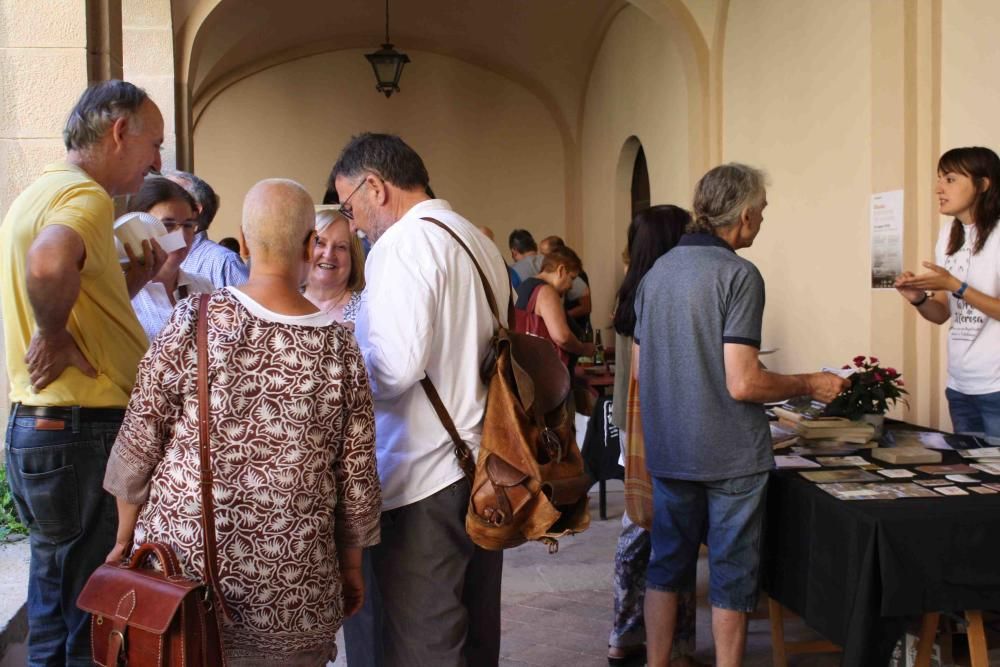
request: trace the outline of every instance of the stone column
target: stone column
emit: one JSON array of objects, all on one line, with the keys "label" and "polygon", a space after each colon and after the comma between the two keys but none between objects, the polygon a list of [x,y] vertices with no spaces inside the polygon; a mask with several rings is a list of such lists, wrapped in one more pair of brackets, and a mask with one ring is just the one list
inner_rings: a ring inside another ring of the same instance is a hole
[{"label": "stone column", "polygon": [[174,43],[170,0],[122,0],[122,31],[125,79],[145,89],[160,108],[164,118],[165,134],[162,156],[163,168],[168,169],[176,168],[175,89]]}]

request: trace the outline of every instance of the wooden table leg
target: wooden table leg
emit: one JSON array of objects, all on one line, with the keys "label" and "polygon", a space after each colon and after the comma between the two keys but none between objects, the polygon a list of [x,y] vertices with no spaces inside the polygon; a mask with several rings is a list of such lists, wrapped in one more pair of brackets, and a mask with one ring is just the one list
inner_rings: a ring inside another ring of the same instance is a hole
[{"label": "wooden table leg", "polygon": [[915,662],[915,667],[929,667],[933,645],[940,618],[940,614],[936,612],[932,612],[923,614],[918,644],[917,654]]},{"label": "wooden table leg", "polygon": [[982,611],[974,610],[965,612],[967,623],[968,642],[972,667],[988,667],[989,661],[987,651],[987,646],[983,621]]},{"label": "wooden table leg", "polygon": [[782,605],[772,598],[768,598],[768,602],[771,632],[773,663],[774,667],[787,667],[787,659],[785,651],[785,647],[783,627],[783,614]]}]

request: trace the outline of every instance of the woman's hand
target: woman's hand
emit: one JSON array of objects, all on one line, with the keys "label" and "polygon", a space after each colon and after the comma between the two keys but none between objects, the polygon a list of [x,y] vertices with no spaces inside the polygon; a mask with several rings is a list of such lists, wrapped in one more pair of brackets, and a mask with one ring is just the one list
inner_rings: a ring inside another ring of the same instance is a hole
[{"label": "woman's hand", "polygon": [[907,286],[907,281],[914,278],[915,274],[909,271],[905,271],[895,279],[894,286],[901,295],[911,303],[915,303],[921,300],[926,292],[923,290]]},{"label": "woman's hand", "polygon": [[126,558],[131,547],[132,542],[131,539],[126,542],[117,542],[109,553],[105,560],[105,563],[112,564],[119,564]]},{"label": "woman's hand", "polygon": [[[922,265],[930,271],[917,275],[905,273],[896,280],[895,287],[902,292],[901,288],[918,291],[942,291],[953,292],[959,289],[962,283],[946,269],[930,262],[923,262]],[[909,299],[913,301],[918,299]]]},{"label": "woman's hand", "polygon": [[361,567],[349,567],[341,569],[342,590],[343,600],[343,618],[345,619],[352,616],[358,612],[363,605],[364,599],[364,583]]}]

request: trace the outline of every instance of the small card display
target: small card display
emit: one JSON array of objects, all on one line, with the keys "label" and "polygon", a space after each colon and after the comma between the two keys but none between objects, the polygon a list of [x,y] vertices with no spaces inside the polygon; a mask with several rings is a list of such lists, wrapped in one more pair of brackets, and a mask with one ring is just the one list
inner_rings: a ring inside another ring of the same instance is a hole
[{"label": "small card display", "polygon": [[924,487],[932,488],[934,487],[951,486],[953,483],[945,479],[916,479],[915,483]]},{"label": "small card display", "polygon": [[1000,493],[998,490],[984,485],[985,486],[971,486],[967,489],[978,494],[988,495]]},{"label": "small card display", "polygon": [[950,496],[957,496],[968,495],[968,492],[961,488],[956,486],[943,486],[937,487],[934,490],[940,494]]},{"label": "small card display", "polygon": [[819,488],[839,499],[846,500],[892,500],[915,497],[936,497],[935,491],[910,483],[886,483],[874,484],[852,483],[832,483],[818,485]]},{"label": "small card display", "polygon": [[824,456],[816,458],[816,461],[825,467],[869,466],[870,462],[860,456]]},{"label": "small card display", "polygon": [[774,458],[776,468],[781,469],[810,468],[819,468],[820,464],[816,462],[797,455],[775,455]]},{"label": "small card display", "polygon": [[945,479],[958,483],[978,483],[981,481],[978,479],[967,475],[961,474],[954,474],[952,475],[946,475]]},{"label": "small card display", "polygon": [[1000,459],[1000,447],[984,447],[980,448],[958,450],[958,452],[963,458],[980,459]]},{"label": "small card display", "polygon": [[907,469],[898,468],[894,469],[881,469],[875,472],[888,478],[911,478],[916,476],[916,473]]},{"label": "small card display", "polygon": [[806,479],[819,484],[841,482],[866,482],[879,481],[879,477],[863,470],[855,469],[846,469],[842,470],[827,470],[800,472],[799,474]]},{"label": "small card display", "polygon": [[971,463],[970,465],[977,470],[996,476],[1000,476],[1000,462],[995,463],[982,462],[978,463]]},{"label": "small card display", "polygon": [[951,464],[949,465],[930,465],[920,466],[915,469],[918,471],[926,474],[935,475],[962,474],[976,473],[976,469],[966,464]]}]

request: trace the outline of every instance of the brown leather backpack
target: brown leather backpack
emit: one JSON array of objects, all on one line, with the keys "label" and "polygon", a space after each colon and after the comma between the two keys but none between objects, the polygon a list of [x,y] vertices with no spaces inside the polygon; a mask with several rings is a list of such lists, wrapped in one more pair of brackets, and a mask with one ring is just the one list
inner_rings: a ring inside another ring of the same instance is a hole
[{"label": "brown leather backpack", "polygon": [[468,254],[476,268],[497,327],[480,374],[489,388],[479,456],[474,465],[472,452],[461,438],[429,377],[420,381],[442,422],[452,438],[459,464],[471,481],[471,493],[465,527],[472,541],[484,549],[496,550],[515,547],[531,539],[546,542],[553,553],[558,549],[557,537],[584,531],[590,524],[587,493],[591,485],[576,441],[570,375],[551,342],[539,337],[511,332],[503,326],[494,294],[482,270],[469,248],[449,227],[431,218],[422,218],[446,230]]}]

